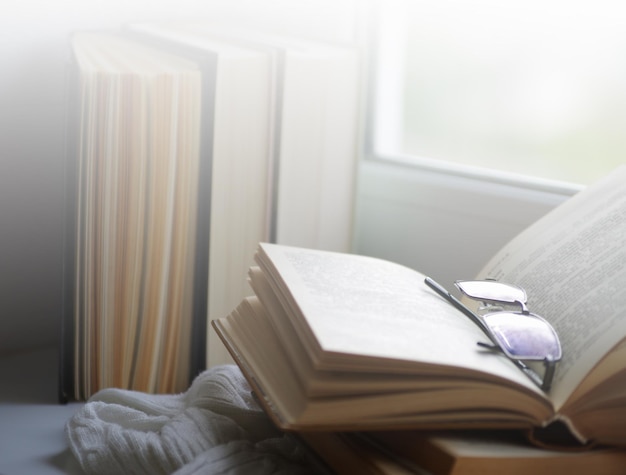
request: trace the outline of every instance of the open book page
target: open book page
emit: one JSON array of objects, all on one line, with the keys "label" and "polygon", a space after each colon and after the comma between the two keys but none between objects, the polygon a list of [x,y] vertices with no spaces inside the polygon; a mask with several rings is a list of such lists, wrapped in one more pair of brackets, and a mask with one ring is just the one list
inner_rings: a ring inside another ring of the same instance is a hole
[{"label": "open book page", "polygon": [[[385,369],[373,373],[370,358],[359,356],[349,363],[355,367],[355,359],[361,361],[362,371],[324,371],[315,369],[316,350],[314,346],[309,344],[309,339],[292,325],[291,318],[275,295],[264,273],[259,268],[255,267],[250,269],[250,283],[259,301],[260,309],[251,300],[249,307],[254,309],[257,315],[251,321],[245,308],[239,310],[239,320],[246,322],[242,326],[255,327],[255,345],[262,345],[258,352],[276,362],[288,361],[294,369],[293,380],[298,380],[302,389],[309,398],[324,398],[383,394],[396,392],[425,391],[432,390],[435,384],[438,390],[457,389],[465,382],[453,377],[441,379],[442,369],[422,367],[417,374],[413,363],[410,374],[397,373],[403,368],[395,361],[392,370]],[[261,320],[266,321],[272,328],[271,332],[258,328]],[[260,335],[264,332],[273,336],[261,340]],[[251,350],[246,343],[247,348],[240,351]],[[282,369],[283,378],[287,376]],[[473,382],[474,389],[478,384]],[[258,359],[252,355],[250,359]],[[374,364],[374,369],[380,367]]]},{"label": "open book page", "polygon": [[[479,377],[484,379],[503,378],[534,393],[541,394],[532,382],[507,360],[482,351],[477,346],[476,342],[486,340],[484,335],[470,320],[425,286],[423,274],[393,263],[368,257],[267,244],[261,244],[256,260],[268,278],[276,294],[280,294],[291,310],[297,326],[307,329],[321,349],[320,362],[323,368],[330,361],[338,370],[401,371],[424,371],[424,365],[432,365],[442,376]],[[367,368],[362,366],[363,357],[367,357]]]},{"label": "open book page", "polygon": [[626,229],[626,167],[621,167],[608,177],[578,194],[525,230],[500,251],[479,274],[479,278],[493,278],[522,286],[527,290],[530,310],[542,316],[552,323],[559,335],[563,350],[563,358],[557,367],[552,392],[553,403],[558,410],[590,370],[596,366],[606,353],[626,337],[626,320],[622,317],[626,306]]}]

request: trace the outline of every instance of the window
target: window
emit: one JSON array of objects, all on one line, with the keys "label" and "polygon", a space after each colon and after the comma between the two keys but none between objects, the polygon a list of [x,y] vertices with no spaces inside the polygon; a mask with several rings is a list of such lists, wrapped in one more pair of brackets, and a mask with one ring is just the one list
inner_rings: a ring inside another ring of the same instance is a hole
[{"label": "window", "polygon": [[376,151],[385,155],[420,157],[415,163],[447,166],[451,163],[474,166],[586,185],[626,160],[626,5],[617,0],[581,1],[551,0],[412,0],[381,2],[381,14],[378,88],[380,92],[374,133],[379,132]]},{"label": "window", "polygon": [[[378,2],[375,16],[370,79],[370,104],[365,161],[361,164],[357,200],[354,251],[404,263],[444,282],[473,277],[493,254],[517,233],[626,158],[626,93],[626,28],[620,27],[619,2],[608,0],[567,2],[556,0],[386,0]],[[596,167],[594,171],[576,171],[574,163]]]}]

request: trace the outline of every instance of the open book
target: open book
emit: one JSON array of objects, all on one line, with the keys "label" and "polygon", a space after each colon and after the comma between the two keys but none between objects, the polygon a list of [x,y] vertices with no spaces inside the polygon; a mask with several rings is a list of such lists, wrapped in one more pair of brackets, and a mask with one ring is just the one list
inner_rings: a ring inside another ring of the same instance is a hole
[{"label": "open book", "polygon": [[476,325],[423,284],[425,275],[401,265],[369,257],[266,244],[261,244],[255,257],[257,265],[250,269],[250,282],[255,295],[246,299],[227,317],[211,322],[280,428],[299,430],[327,430],[520,428],[541,435],[545,427],[565,426],[579,442],[626,445],[626,318],[626,166],[575,196],[520,234],[492,259],[478,277],[492,277],[527,288],[530,308],[553,324],[560,337],[564,353],[548,395],[507,359],[476,345],[487,338]]}]

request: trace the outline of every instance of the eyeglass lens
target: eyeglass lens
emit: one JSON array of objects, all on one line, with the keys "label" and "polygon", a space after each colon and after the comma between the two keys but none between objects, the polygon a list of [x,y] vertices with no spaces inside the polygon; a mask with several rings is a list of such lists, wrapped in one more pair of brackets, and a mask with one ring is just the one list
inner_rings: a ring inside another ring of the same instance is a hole
[{"label": "eyeglass lens", "polygon": [[468,296],[475,299],[487,301],[492,301],[510,303],[514,303],[518,302],[524,304],[527,300],[525,290],[519,287],[495,281],[457,281],[455,284],[460,290]]},{"label": "eyeglass lens", "polygon": [[542,360],[548,357],[558,361],[561,357],[561,349],[557,335],[551,326],[541,318],[533,314],[525,315],[513,312],[494,312],[484,316],[484,321],[490,329],[505,353],[511,357],[521,359]]}]

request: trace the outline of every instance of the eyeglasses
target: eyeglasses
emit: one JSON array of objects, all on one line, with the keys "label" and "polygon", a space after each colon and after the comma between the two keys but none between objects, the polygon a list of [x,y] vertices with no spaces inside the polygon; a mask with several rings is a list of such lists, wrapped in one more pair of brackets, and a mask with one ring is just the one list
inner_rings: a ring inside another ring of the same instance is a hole
[{"label": "eyeglasses", "polygon": [[[480,315],[472,311],[433,279],[426,277],[425,283],[478,325],[489,338],[491,343],[477,342],[480,346],[502,353],[512,361],[540,387],[546,392],[550,389],[557,363],[563,356],[558,336],[553,327],[543,318],[529,311],[527,307],[527,296],[524,288],[492,280],[457,281],[455,285],[463,294],[472,299],[483,302]],[[544,369],[543,378],[523,361],[543,361]],[[511,305],[520,306],[521,310],[508,310]]]}]

